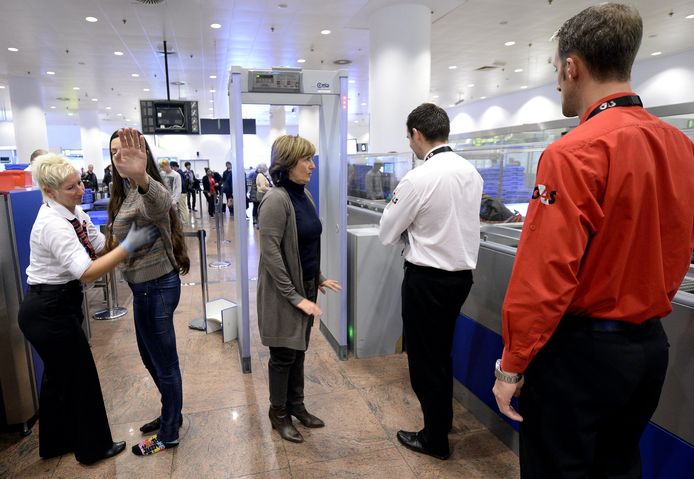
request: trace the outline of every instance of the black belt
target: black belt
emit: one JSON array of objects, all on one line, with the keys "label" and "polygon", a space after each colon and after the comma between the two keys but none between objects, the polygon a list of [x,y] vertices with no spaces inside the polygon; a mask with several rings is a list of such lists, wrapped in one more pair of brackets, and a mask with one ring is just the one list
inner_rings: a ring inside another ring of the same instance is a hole
[{"label": "black belt", "polygon": [[445,275],[459,275],[472,274],[472,270],[461,270],[453,271],[445,270],[433,267],[417,265],[405,260],[404,264],[404,268],[429,273],[433,273]]},{"label": "black belt", "polygon": [[649,327],[659,319],[656,318],[650,319],[638,324],[624,321],[601,319],[587,317],[565,316],[561,321],[561,325],[575,330],[579,330],[601,332],[623,332],[643,330]]},{"label": "black belt", "polygon": [[81,291],[81,284],[79,280],[74,280],[67,283],[61,284],[43,284],[29,285],[29,291],[37,293],[48,292],[54,292],[65,291],[69,290],[74,289]]}]

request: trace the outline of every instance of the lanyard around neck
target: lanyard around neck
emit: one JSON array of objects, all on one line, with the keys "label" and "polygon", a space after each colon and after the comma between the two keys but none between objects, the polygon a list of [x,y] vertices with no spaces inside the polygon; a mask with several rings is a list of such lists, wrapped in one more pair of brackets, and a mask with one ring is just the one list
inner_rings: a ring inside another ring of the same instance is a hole
[{"label": "lanyard around neck", "polygon": [[609,100],[604,102],[599,105],[586,117],[586,121],[589,119],[606,110],[615,107],[627,107],[638,106],[642,108],[643,104],[639,96],[635,95],[626,95]]},{"label": "lanyard around neck", "polygon": [[453,149],[449,146],[441,146],[431,151],[424,159],[424,161],[426,161],[435,155],[440,153],[453,151]]}]

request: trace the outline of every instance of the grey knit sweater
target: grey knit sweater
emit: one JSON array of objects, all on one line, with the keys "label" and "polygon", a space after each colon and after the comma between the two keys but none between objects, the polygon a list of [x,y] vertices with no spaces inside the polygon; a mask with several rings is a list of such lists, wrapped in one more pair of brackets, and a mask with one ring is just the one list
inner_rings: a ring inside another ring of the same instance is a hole
[{"label": "grey knit sweater", "polygon": [[[299,252],[295,211],[289,196],[284,187],[275,187],[268,191],[261,202],[259,213],[260,254],[257,290],[257,302],[258,322],[262,345],[266,346],[291,348],[297,350],[307,350],[306,331],[311,319],[296,307],[304,298],[303,277]],[[326,279],[318,272],[317,283],[321,284]],[[306,193],[312,204],[313,200],[307,189]]]},{"label": "grey knit sweater", "polygon": [[159,231],[159,237],[150,245],[146,245],[135,252],[120,265],[125,280],[130,283],[142,283],[162,276],[177,268],[171,238],[171,228],[168,211],[172,206],[171,195],[165,186],[150,177],[149,186],[147,192],[141,194],[135,184],[131,185],[127,195],[113,222],[113,234],[119,244],[126,236],[133,221],[139,228],[152,224],[156,225]]}]

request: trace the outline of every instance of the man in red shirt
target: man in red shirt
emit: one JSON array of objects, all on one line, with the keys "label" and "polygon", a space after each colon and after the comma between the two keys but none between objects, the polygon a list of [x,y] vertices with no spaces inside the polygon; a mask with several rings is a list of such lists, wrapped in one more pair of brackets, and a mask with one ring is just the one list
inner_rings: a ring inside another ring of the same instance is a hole
[{"label": "man in red shirt", "polygon": [[[668,363],[668,342],[659,319],[670,313],[672,299],[688,269],[694,242],[694,145],[683,133],[646,112],[629,84],[631,68],[642,38],[642,20],[637,10],[627,5],[605,4],[589,7],[566,22],[557,32],[558,48],[555,60],[564,116],[580,116],[580,125],[544,151],[538,166],[537,183],[530,203],[503,308],[503,357],[497,362],[494,392],[500,411],[520,423],[520,460],[522,477],[545,478],[582,477],[641,477],[638,441],[658,402]],[[520,394],[523,383],[519,413],[510,405],[511,396]]]}]

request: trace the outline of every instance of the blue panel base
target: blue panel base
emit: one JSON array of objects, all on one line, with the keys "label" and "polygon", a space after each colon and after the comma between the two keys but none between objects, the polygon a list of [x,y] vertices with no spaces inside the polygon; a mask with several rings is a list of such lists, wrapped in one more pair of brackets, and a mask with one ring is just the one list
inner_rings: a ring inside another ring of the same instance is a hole
[{"label": "blue panel base", "polygon": [[642,436],[640,443],[643,477],[645,479],[689,479],[694,477],[694,446],[653,423],[649,423]]},{"label": "blue panel base", "polygon": [[[491,390],[494,382],[493,370],[496,359],[500,358],[503,348],[502,338],[498,334],[464,315],[460,315],[457,321],[452,352],[454,377],[501,418],[518,431],[518,423],[511,421],[499,413]],[[694,477],[694,446],[653,423],[649,423],[640,441],[643,475],[643,479],[682,479]]]}]

